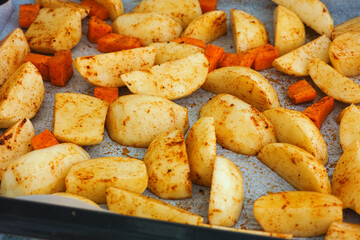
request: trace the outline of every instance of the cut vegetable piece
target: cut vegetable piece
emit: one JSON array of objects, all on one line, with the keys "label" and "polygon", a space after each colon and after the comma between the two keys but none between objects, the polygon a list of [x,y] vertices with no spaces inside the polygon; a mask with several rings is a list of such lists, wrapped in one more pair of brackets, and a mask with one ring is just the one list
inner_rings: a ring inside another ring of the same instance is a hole
[{"label": "cut vegetable piece", "polygon": [[22,28],[28,28],[36,18],[38,16],[40,9],[40,5],[38,4],[21,4],[19,8],[19,26]]},{"label": "cut vegetable piece", "polygon": [[24,63],[28,61],[30,61],[39,71],[44,81],[50,81],[49,64],[49,59],[51,59],[51,57],[49,56],[38,54],[33,53],[29,53],[23,60]]},{"label": "cut vegetable piece", "polygon": [[96,97],[109,103],[110,104],[116,100],[119,96],[119,93],[118,88],[102,87],[95,87],[94,90],[94,97]]},{"label": "cut vegetable piece", "polygon": [[222,58],[223,57],[224,49],[220,47],[210,44],[208,44],[206,49],[205,50],[204,54],[208,60],[209,64],[208,72],[210,72],[214,70],[217,66],[219,62]]},{"label": "cut vegetable piece", "polygon": [[315,89],[304,79],[303,79],[289,86],[287,91],[287,95],[290,97],[294,104],[298,104],[306,102],[310,102],[316,99],[317,93]]},{"label": "cut vegetable piece", "polygon": [[81,0],[81,5],[86,6],[91,9],[90,10],[89,15],[90,17],[95,16],[98,18],[102,20],[107,20],[108,18],[108,10],[102,5],[94,0]]},{"label": "cut vegetable piece", "polygon": [[88,36],[87,34],[88,40],[92,43],[98,43],[98,40],[102,37],[112,32],[112,27],[109,25],[104,21],[100,19],[95,16],[94,16],[90,18],[88,28]]},{"label": "cut vegetable piece", "polygon": [[142,47],[142,43],[140,39],[133,37],[126,36],[114,33],[110,33],[98,39],[98,43],[97,48],[100,52],[104,52],[105,53],[131,49],[136,48]]},{"label": "cut vegetable piece", "polygon": [[250,53],[256,54],[255,55],[255,59],[253,63],[252,68],[256,70],[261,70],[271,68],[274,60],[279,57],[279,54],[277,48],[270,45],[271,44],[268,44],[261,46],[248,51]]},{"label": "cut vegetable piece", "polygon": [[124,10],[122,0],[94,0],[97,2],[102,5],[108,10],[109,14],[109,18],[113,21],[118,17],[124,13]]},{"label": "cut vegetable piece", "polygon": [[[347,107],[340,112],[336,121],[339,123],[340,123],[342,118],[345,113],[349,108],[350,107]],[[355,105],[355,107],[357,107],[360,111],[360,105]]]},{"label": "cut vegetable piece", "polygon": [[59,192],[57,193],[53,193],[52,195],[60,196],[61,197],[75,199],[91,205],[96,207],[101,208],[98,204],[91,200],[87,198],[83,197],[79,195],[63,192]]},{"label": "cut vegetable piece", "polygon": [[312,120],[319,129],[320,129],[323,123],[329,114],[333,111],[334,107],[334,98],[329,96],[326,96],[305,109],[303,113]]},{"label": "cut vegetable piece", "polygon": [[174,42],[182,44],[184,43],[189,44],[206,49],[206,43],[201,40],[187,37],[179,37],[181,38],[177,38],[171,41]]},{"label": "cut vegetable piece", "polygon": [[255,54],[247,52],[245,53],[238,53],[236,54],[223,52],[223,56],[218,63],[217,67],[220,68],[224,67],[237,66],[245,67],[250,68],[253,64],[255,60]]},{"label": "cut vegetable piece", "polygon": [[217,0],[199,0],[200,6],[202,10],[202,13],[206,13],[207,12],[216,10],[217,6]]},{"label": "cut vegetable piece", "polygon": [[340,124],[340,128],[339,133],[340,141],[343,151],[355,141],[360,139],[360,127],[359,123],[360,115],[360,109],[354,105],[350,105],[352,106],[347,107],[343,117],[342,118]]},{"label": "cut vegetable piece", "polygon": [[66,84],[70,79],[72,77],[74,72],[72,62],[72,58],[71,51],[69,50],[60,50],[55,53],[54,57],[53,57],[48,60],[49,70],[50,80],[52,85],[61,86],[65,86]]},{"label": "cut vegetable piece", "polygon": [[31,143],[34,149],[35,150],[50,147],[59,143],[51,132],[47,129],[45,129],[45,130],[32,138],[31,139]]},{"label": "cut vegetable piece", "polygon": [[342,23],[342,24],[337,25],[334,29],[332,33],[332,38],[333,40],[338,36],[347,32],[360,32],[360,16],[358,16]]},{"label": "cut vegetable piece", "polygon": [[355,224],[342,222],[333,222],[330,226],[326,234],[325,239],[326,240],[343,240],[356,239],[360,239],[360,226],[359,224]]},{"label": "cut vegetable piece", "polygon": [[75,10],[79,12],[81,16],[81,19],[83,19],[88,16],[88,15],[90,11],[90,7],[74,2],[66,0],[35,0],[35,3],[40,5],[41,8],[52,8],[50,9],[59,8],[69,8]]}]

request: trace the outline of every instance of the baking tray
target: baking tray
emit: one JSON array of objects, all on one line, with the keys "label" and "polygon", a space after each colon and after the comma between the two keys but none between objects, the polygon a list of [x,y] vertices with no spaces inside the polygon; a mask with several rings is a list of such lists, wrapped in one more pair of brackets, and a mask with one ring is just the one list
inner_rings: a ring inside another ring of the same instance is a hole
[{"label": "baking tray", "polygon": [[[73,217],[64,214],[75,209],[70,210],[65,207],[49,206],[42,204],[4,198],[0,198],[0,214],[12,220],[15,226],[9,227],[12,223],[1,218],[0,231],[42,237],[48,235],[35,235],[40,231],[38,225],[46,227],[43,232],[49,231],[50,236],[56,238],[49,230],[65,234],[83,234],[83,230],[72,229],[71,224],[74,220],[80,226],[89,230],[86,238],[91,240],[94,235],[100,237],[102,232],[111,231],[105,234],[128,234],[135,232],[132,239],[150,237],[163,238],[174,237],[180,234],[180,238],[192,239],[191,232],[198,238],[214,239],[218,238],[217,232],[221,232],[221,239],[237,236],[242,239],[246,239],[246,235],[239,233],[226,233],[212,229],[204,230],[198,227],[135,218],[123,216],[117,216],[83,210],[77,210],[81,216],[87,216],[80,220],[79,215]],[[261,230],[253,215],[253,202],[263,195],[283,191],[290,191],[295,190],[292,186],[264,165],[255,157],[251,157],[234,153],[217,145],[217,154],[231,159],[240,169],[244,178],[245,201],[242,213],[235,227],[244,229]],[[93,95],[94,86],[90,85],[75,71],[74,75],[65,87],[57,87],[45,82],[45,98],[39,112],[32,120],[36,133],[39,133],[46,129],[52,129],[54,98],[56,92],[73,92]],[[259,19],[265,26],[269,34],[271,43],[273,43],[273,14],[276,4],[269,0],[218,0],[218,9],[226,11],[229,21],[229,9],[234,8],[246,11]],[[329,115],[321,130],[328,145],[329,153],[329,162],[326,166],[330,180],[337,161],[342,153],[338,137],[339,127],[336,121],[338,114],[348,105],[336,102],[334,111]],[[105,130],[104,141],[98,145],[83,147],[94,158],[112,156],[126,156],[142,159],[145,153],[146,148],[136,148],[124,147],[111,140]],[[293,77],[278,73],[274,68],[260,71],[269,81],[276,91],[282,106],[288,108],[302,111],[312,103],[293,105],[286,94],[287,87],[302,78]],[[166,201],[176,206],[203,216],[206,222],[209,197],[209,188],[193,185],[193,198],[184,200]],[[323,0],[332,16],[336,25],[359,15],[360,1],[354,0],[343,1],[329,0]],[[175,102],[188,108],[190,127],[199,117],[199,111],[202,105],[215,95],[200,89],[191,95]],[[88,19],[83,20],[82,40],[72,51],[73,57],[84,56],[99,54],[95,44],[91,44],[86,38]],[[5,26],[0,26],[0,40],[18,26],[18,5],[25,3],[32,3],[32,0],[12,0],[13,11],[9,16],[9,20]],[[227,52],[235,52],[229,23],[227,35],[213,42],[213,44],[223,47]],[[360,216],[350,210],[344,210],[344,222],[360,223]],[[125,12],[130,12],[139,2],[138,0],[123,0]],[[318,36],[312,29],[306,27],[308,42]],[[16,224],[21,225],[24,219],[30,222],[28,227],[17,228]],[[112,225],[112,220],[128,225],[124,227]],[[325,95],[313,84],[318,93],[317,101]],[[120,91],[120,95],[131,94],[124,86]],[[144,195],[157,198],[148,191],[144,191]],[[354,77],[355,82],[360,83],[359,77]],[[48,220],[42,222],[40,216]],[[307,77],[308,82],[312,83],[311,79]],[[143,231],[144,227],[150,231]],[[110,230],[106,226],[112,226]],[[256,239],[261,239],[257,235]]]}]

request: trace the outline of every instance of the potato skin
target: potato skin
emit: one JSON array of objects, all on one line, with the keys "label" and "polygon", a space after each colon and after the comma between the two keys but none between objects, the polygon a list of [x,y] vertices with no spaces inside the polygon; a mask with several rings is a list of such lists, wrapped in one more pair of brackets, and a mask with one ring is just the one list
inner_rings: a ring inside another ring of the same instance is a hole
[{"label": "potato skin", "polygon": [[340,143],[343,150],[344,150],[349,146],[355,141],[360,139],[360,126],[358,122],[360,118],[360,110],[359,106],[353,105],[353,104],[343,110],[344,114],[341,118],[339,132]]}]

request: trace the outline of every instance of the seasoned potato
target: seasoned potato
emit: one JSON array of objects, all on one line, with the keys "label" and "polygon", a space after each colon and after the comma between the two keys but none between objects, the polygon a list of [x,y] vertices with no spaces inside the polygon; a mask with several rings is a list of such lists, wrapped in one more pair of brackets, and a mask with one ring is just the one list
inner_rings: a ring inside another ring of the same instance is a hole
[{"label": "seasoned potato", "polygon": [[323,35],[305,45],[298,48],[278,58],[273,61],[273,67],[279,71],[289,75],[299,76],[309,76],[308,65],[311,60],[316,57],[320,58],[326,62],[329,62],[329,58],[328,54],[331,41],[327,36]]},{"label": "seasoned potato", "polygon": [[109,53],[90,56],[84,56],[73,59],[73,62],[76,69],[85,80],[91,84],[103,87],[120,87],[125,86],[121,76],[122,74],[136,70],[147,68],[153,65],[155,60],[156,52],[155,47],[148,47],[138,48]]},{"label": "seasoned potato", "polygon": [[328,161],[328,154],[327,145],[325,140],[321,133],[314,123],[305,115],[301,112],[284,108],[277,108],[269,110],[262,113],[270,120],[275,129],[276,135],[279,142],[292,144],[297,146],[305,150],[314,156],[324,165],[326,165]]},{"label": "seasoned potato", "polygon": [[227,33],[227,27],[226,16],[226,12],[217,10],[218,11],[211,11],[204,14],[193,20],[186,28],[182,33],[182,37],[186,37],[193,38],[201,40],[206,43],[211,42],[219,38]]},{"label": "seasoned potato", "polygon": [[17,28],[12,32],[4,39],[0,43],[0,59],[2,59],[0,62],[0,86],[13,74],[22,63],[25,56],[30,52],[30,48],[24,34],[22,30]]},{"label": "seasoned potato", "polygon": [[356,239],[360,239],[360,225],[356,224],[341,222],[333,222],[330,226],[326,234],[325,239],[326,240],[345,240]]},{"label": "seasoned potato", "polygon": [[213,171],[213,167],[216,156],[216,138],[214,120],[212,117],[205,117],[199,119],[192,127],[189,131],[186,138],[186,145],[188,160],[189,160],[191,181],[196,184],[205,186],[210,187],[211,185]]},{"label": "seasoned potato", "polygon": [[109,13],[109,18],[113,21],[118,17],[124,13],[124,9],[123,5],[122,0],[94,0],[104,6],[108,11]]},{"label": "seasoned potato", "polygon": [[192,187],[190,177],[190,168],[186,150],[185,140],[181,130],[175,130],[173,131],[159,134],[150,144],[146,152],[143,160],[146,166],[149,177],[148,189],[158,197],[168,199],[180,199],[192,197]]},{"label": "seasoned potato", "polygon": [[197,54],[191,55],[184,58],[168,62],[145,69],[135,71],[123,74],[121,77],[123,81],[132,93],[137,94],[143,94],[162,97],[171,100],[173,100],[185,97],[196,91],[205,82],[208,71],[208,61],[204,54],[198,52]]},{"label": "seasoned potato", "polygon": [[203,218],[197,215],[159,200],[152,198],[147,197],[136,193],[131,192],[121,189],[111,187],[107,189],[106,199],[107,197],[107,204],[110,211],[121,214],[140,217],[160,220],[181,223],[194,225],[198,225],[203,223]]},{"label": "seasoned potato", "polygon": [[244,202],[244,192],[243,181],[241,173],[237,166],[233,162],[228,159],[223,157],[217,156],[214,163],[214,168],[212,181],[211,186],[209,205],[209,212],[208,216],[209,224],[230,227],[234,226],[240,216],[241,212]]},{"label": "seasoned potato", "polygon": [[91,205],[96,207],[100,208],[100,206],[98,204],[91,200],[82,196],[70,193],[60,192],[56,193],[53,193],[53,195],[60,196],[60,197],[64,197],[78,200]]},{"label": "seasoned potato", "polygon": [[151,12],[149,13],[132,13],[124,14],[115,19],[112,24],[112,28],[113,32],[124,35],[136,37],[141,39],[144,45],[148,45],[154,42],[163,42],[170,41],[174,39],[179,37],[182,30],[181,26],[178,22],[168,15],[164,13],[159,13]]},{"label": "seasoned potato", "polygon": [[71,8],[75,9],[79,11],[81,15],[82,20],[83,19],[88,15],[90,11],[90,7],[82,5],[78,3],[70,1],[54,0],[35,0],[35,4],[39,4],[41,8],[55,8],[64,7]]},{"label": "seasoned potato", "polygon": [[42,103],[45,92],[44,84],[41,75],[35,66],[32,63],[28,62],[20,66],[0,88],[0,128],[7,128],[13,125],[20,120],[27,118],[32,119],[38,111]]},{"label": "seasoned potato", "polygon": [[148,177],[145,165],[142,161],[134,158],[118,157],[105,157],[101,158],[93,159],[74,164],[70,169],[65,179],[66,191],[68,193],[76,194],[87,198],[97,203],[106,203],[106,189],[109,187],[117,187],[141,194],[147,187],[148,181]]},{"label": "seasoned potato", "polygon": [[280,104],[276,92],[265,77],[263,75],[256,71],[246,67],[234,66],[229,67],[225,67],[217,69],[209,73],[205,82],[202,86],[203,89],[217,94],[222,93],[227,93],[235,96],[246,102],[261,111],[273,108],[280,107]]},{"label": "seasoned potato", "polygon": [[323,164],[314,157],[314,156],[297,146],[285,143],[273,143],[265,146],[259,153],[257,157],[263,163],[297,189],[303,191],[313,191],[331,194],[331,186],[326,169]]},{"label": "seasoned potato", "polygon": [[53,133],[57,140],[63,142],[71,142],[80,145],[92,145],[101,143],[103,139],[103,135],[106,116],[109,104],[107,102],[97,98],[82,94],[74,93],[55,93],[55,104],[53,124]]},{"label": "seasoned potato", "polygon": [[349,104],[354,103],[360,103],[360,86],[350,79],[338,72],[333,68],[325,62],[318,58],[314,58],[308,65],[309,70],[309,74],[312,79],[317,86],[324,92],[328,95],[341,102]]},{"label": "seasoned potato", "polygon": [[255,17],[243,11],[238,10],[234,9],[230,9],[230,17],[233,37],[235,45],[236,52],[239,53],[245,52],[248,50],[264,45],[269,42],[268,34],[263,24]]},{"label": "seasoned potato", "polygon": [[283,192],[266,195],[261,197],[254,202],[254,215],[257,220],[265,231],[294,234],[295,237],[311,237],[325,234],[332,222],[341,222],[343,217],[342,206],[341,200],[332,195],[315,192],[295,191],[293,192]]},{"label": "seasoned potato", "polygon": [[90,157],[85,150],[75,144],[69,143],[62,143],[46,148],[33,151],[26,154],[18,158],[8,165],[7,169],[3,175],[1,183],[1,191],[3,196],[14,197],[25,195],[42,194],[48,194],[65,191],[65,182],[64,180],[70,168],[74,163],[90,159]]},{"label": "seasoned potato", "polygon": [[[349,110],[349,107],[347,107],[340,112],[336,121],[339,123],[340,123],[343,116],[344,116],[345,112]],[[360,105],[353,105],[356,107],[360,110]]]},{"label": "seasoned potato", "polygon": [[332,34],[332,38],[333,40],[340,35],[349,32],[360,32],[360,16],[358,17],[356,17],[334,27]]},{"label": "seasoned potato", "polygon": [[30,47],[32,51],[48,54],[52,54],[59,50],[69,50],[76,46],[80,40],[82,35],[81,24],[81,18],[80,13],[77,9],[60,7],[60,8],[41,8],[39,14],[35,20],[30,26],[26,32],[25,35],[28,41]]},{"label": "seasoned potato", "polygon": [[216,136],[218,143],[224,147],[238,153],[248,155],[255,155],[266,145],[273,142],[276,142],[275,132],[273,127],[269,120],[267,120],[263,114],[250,105],[231,95],[227,94],[218,94],[202,107],[200,111],[200,117],[213,117],[215,122]]},{"label": "seasoned potato", "polygon": [[346,110],[341,120],[339,133],[340,143],[344,151],[353,141],[360,140],[360,126],[358,120],[359,122],[360,116],[360,108],[359,108],[354,105],[350,105]]},{"label": "seasoned potato", "polygon": [[178,129],[184,133],[189,129],[188,113],[187,109],[168,100],[158,97],[143,95],[127,95],[119,97],[115,102],[113,102],[110,106],[106,121],[106,127],[111,139],[125,146],[140,147],[148,147],[151,142],[157,135],[161,133]]}]

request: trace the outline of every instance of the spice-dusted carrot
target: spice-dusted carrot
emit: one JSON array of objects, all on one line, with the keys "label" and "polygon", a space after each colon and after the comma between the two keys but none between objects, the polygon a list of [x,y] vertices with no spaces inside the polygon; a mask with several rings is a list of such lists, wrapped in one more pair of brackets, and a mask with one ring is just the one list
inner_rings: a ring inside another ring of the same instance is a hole
[{"label": "spice-dusted carrot", "polygon": [[29,53],[23,60],[24,63],[29,61],[33,64],[35,65],[35,66],[39,71],[44,81],[50,81],[49,68],[49,59],[51,59],[51,57],[49,56],[38,54],[33,53]]},{"label": "spice-dusted carrot", "polygon": [[200,47],[204,49],[206,49],[206,43],[201,40],[192,38],[185,37],[182,37],[172,40],[173,42],[182,43],[190,44],[196,46]]},{"label": "spice-dusted carrot", "polygon": [[216,67],[222,68],[220,67],[237,66],[247,67],[249,68],[251,67],[255,59],[255,54],[251,53],[236,53],[238,54],[230,53],[225,53],[224,52],[223,57],[219,62],[218,66]]},{"label": "spice-dusted carrot", "polygon": [[61,50],[56,52],[54,56],[47,62],[49,62],[49,66],[50,80],[52,85],[61,86],[65,86],[69,79],[72,77],[74,70],[73,71],[72,58],[71,51],[69,50]]},{"label": "spice-dusted carrot", "polygon": [[88,32],[88,38],[91,43],[97,43],[99,38],[100,38],[112,32],[112,27],[105,22],[98,18],[94,16],[89,19]]},{"label": "spice-dusted carrot", "polygon": [[118,88],[114,87],[95,87],[94,90],[94,97],[96,97],[109,103],[110,104],[116,100],[119,96]]},{"label": "spice-dusted carrot", "polygon": [[329,114],[333,111],[334,107],[334,98],[330,96],[326,96],[310,106],[303,111],[303,113],[311,119],[319,129],[320,129],[323,123]]},{"label": "spice-dusted carrot", "polygon": [[210,44],[208,44],[206,48],[204,53],[207,58],[209,62],[209,72],[213,71],[217,66],[219,62],[222,58],[224,53],[224,49],[220,47]]},{"label": "spice-dusted carrot", "polygon": [[202,13],[206,13],[207,12],[216,10],[217,6],[217,0],[199,0],[200,6],[202,10]]},{"label": "spice-dusted carrot", "polygon": [[35,150],[49,147],[54,145],[59,144],[59,143],[52,133],[47,129],[35,136],[31,139],[31,142],[34,149]]},{"label": "spice-dusted carrot", "polygon": [[40,5],[38,4],[23,4],[25,5],[20,5],[19,12],[19,26],[22,28],[29,28],[29,27],[36,18],[38,16],[40,9]]},{"label": "spice-dusted carrot", "polygon": [[279,54],[277,48],[269,44],[267,44],[257,48],[249,50],[248,52],[250,53],[254,53],[256,55],[255,60],[252,66],[253,69],[257,70],[261,70],[265,69],[270,68],[272,67],[272,63],[275,59],[279,57]]},{"label": "spice-dusted carrot", "polygon": [[296,104],[307,102],[310,102],[316,99],[317,93],[313,87],[305,80],[303,79],[289,86],[288,90],[287,91],[288,96],[292,99],[293,103]]},{"label": "spice-dusted carrot", "polygon": [[95,16],[102,20],[107,20],[108,18],[108,11],[104,6],[97,2],[93,0],[82,0],[81,3],[81,5],[85,6],[90,7],[89,17]]},{"label": "spice-dusted carrot", "polygon": [[111,33],[101,37],[98,41],[98,45],[97,47],[100,52],[105,52],[105,53],[123,50],[141,47],[142,46],[142,42],[140,38],[126,36],[115,33]]}]

